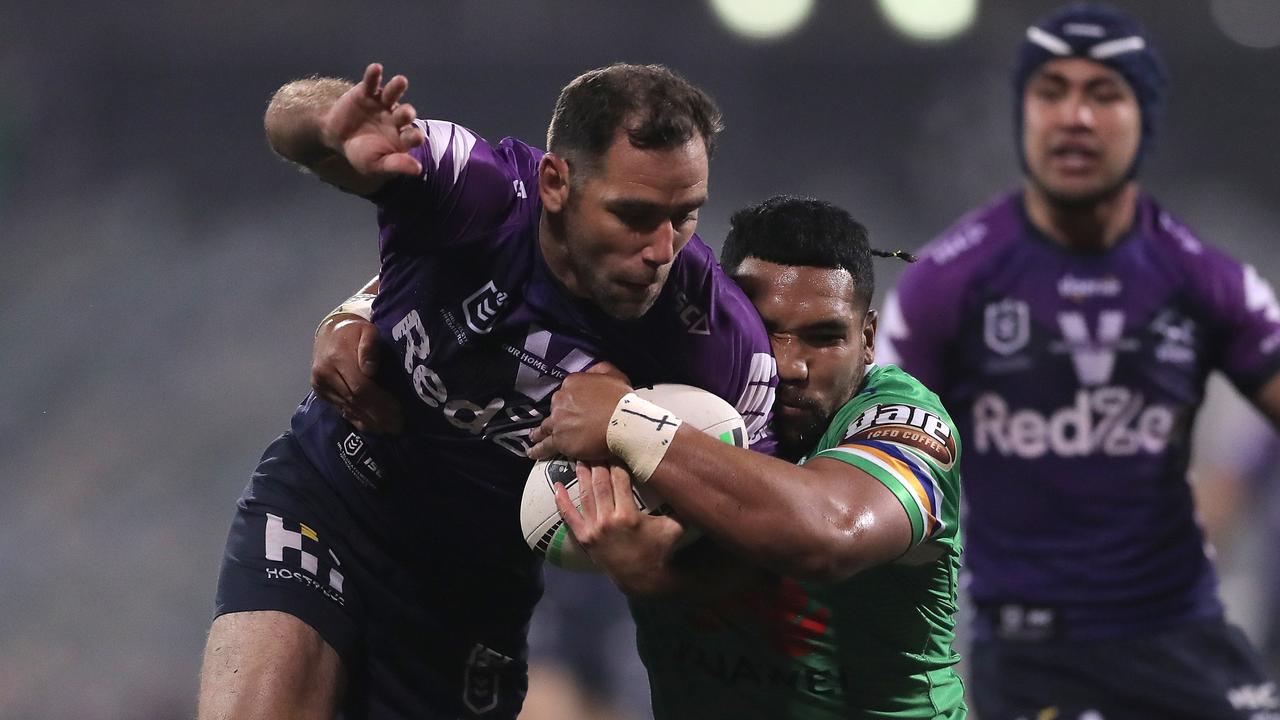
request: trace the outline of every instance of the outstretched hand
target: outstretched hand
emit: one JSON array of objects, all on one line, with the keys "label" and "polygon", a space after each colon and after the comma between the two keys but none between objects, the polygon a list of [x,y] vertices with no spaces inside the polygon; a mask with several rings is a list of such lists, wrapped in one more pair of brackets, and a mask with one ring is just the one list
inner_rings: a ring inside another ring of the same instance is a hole
[{"label": "outstretched hand", "polygon": [[399,433],[403,425],[401,409],[396,399],[374,381],[380,360],[377,328],[373,323],[359,318],[345,316],[336,322],[323,323],[314,341],[311,385],[317,395],[341,410],[344,418],[362,432],[381,433]]},{"label": "outstretched hand", "polygon": [[408,152],[425,141],[425,135],[413,122],[417,115],[412,105],[398,102],[408,88],[408,80],[402,75],[395,75],[382,87],[383,67],[374,62],[367,67],[362,80],[339,98],[321,120],[321,136],[326,146],[341,152],[353,169],[363,175],[416,175],[422,172],[421,163]]}]

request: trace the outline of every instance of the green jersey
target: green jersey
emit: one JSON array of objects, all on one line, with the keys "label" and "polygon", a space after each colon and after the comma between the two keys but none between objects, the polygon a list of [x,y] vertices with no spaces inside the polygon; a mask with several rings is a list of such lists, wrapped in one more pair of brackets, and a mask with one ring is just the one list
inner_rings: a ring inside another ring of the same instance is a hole
[{"label": "green jersey", "polygon": [[959,442],[953,423],[936,395],[895,366],[870,366],[861,391],[837,412],[817,446],[804,462],[821,457],[848,463],[884,484],[899,500],[912,525],[912,548],[898,561],[862,572],[839,583],[819,583],[780,578],[712,603],[695,605],[676,601],[634,601],[640,653],[649,671],[655,717],[659,720],[705,720],[719,718],[785,718],[805,720],[832,718],[966,718],[962,684],[953,667],[959,658],[952,649],[959,555]]}]

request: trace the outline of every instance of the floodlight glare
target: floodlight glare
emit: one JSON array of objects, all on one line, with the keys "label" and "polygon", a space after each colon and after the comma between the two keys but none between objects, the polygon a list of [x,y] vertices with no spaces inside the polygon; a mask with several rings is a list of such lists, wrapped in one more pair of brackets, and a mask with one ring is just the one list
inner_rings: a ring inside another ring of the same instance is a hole
[{"label": "floodlight glare", "polygon": [[966,31],[973,23],[977,14],[978,0],[877,0],[877,6],[892,28],[911,40],[927,42],[940,42],[954,37]]},{"label": "floodlight glare", "polygon": [[1232,40],[1247,47],[1264,49],[1280,45],[1280,3],[1273,0],[1212,0],[1211,5],[1211,13],[1221,31]]},{"label": "floodlight glare", "polygon": [[814,0],[711,0],[711,5],[719,19],[732,31],[750,39],[772,39],[784,36],[798,28],[811,14]]}]

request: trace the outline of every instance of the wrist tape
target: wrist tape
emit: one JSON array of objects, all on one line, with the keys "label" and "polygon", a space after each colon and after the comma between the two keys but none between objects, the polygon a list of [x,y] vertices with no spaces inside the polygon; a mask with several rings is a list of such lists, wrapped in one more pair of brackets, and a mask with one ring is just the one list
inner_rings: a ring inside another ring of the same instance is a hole
[{"label": "wrist tape", "polygon": [[676,432],[682,421],[669,411],[632,393],[628,393],[619,401],[612,414],[607,431],[606,440],[609,450],[627,465],[635,481],[641,483],[647,481],[664,457]]},{"label": "wrist tape", "polygon": [[339,315],[352,315],[368,321],[372,320],[372,305],[376,294],[358,293],[349,298],[325,316],[317,327],[316,336],[327,321]]}]

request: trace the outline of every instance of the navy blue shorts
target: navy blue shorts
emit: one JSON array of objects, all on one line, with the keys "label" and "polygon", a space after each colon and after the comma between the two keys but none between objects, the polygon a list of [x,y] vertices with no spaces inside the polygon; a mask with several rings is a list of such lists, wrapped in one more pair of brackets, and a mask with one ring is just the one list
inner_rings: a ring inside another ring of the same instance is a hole
[{"label": "navy blue shorts", "polygon": [[1031,641],[975,640],[969,657],[970,669],[969,698],[981,720],[1280,720],[1280,700],[1274,683],[1267,676],[1260,658],[1239,629],[1220,620],[1194,621],[1147,635],[1120,639]]},{"label": "navy blue shorts", "polygon": [[348,512],[288,433],[269,446],[238,503],[226,547],[217,589],[215,616],[242,611],[275,610],[295,616],[314,628],[341,657],[347,680],[340,716],[351,720],[475,718],[505,720],[517,716],[527,688],[527,619],[517,612],[488,622],[482,613],[484,601],[461,596],[451,570],[417,566]]}]

